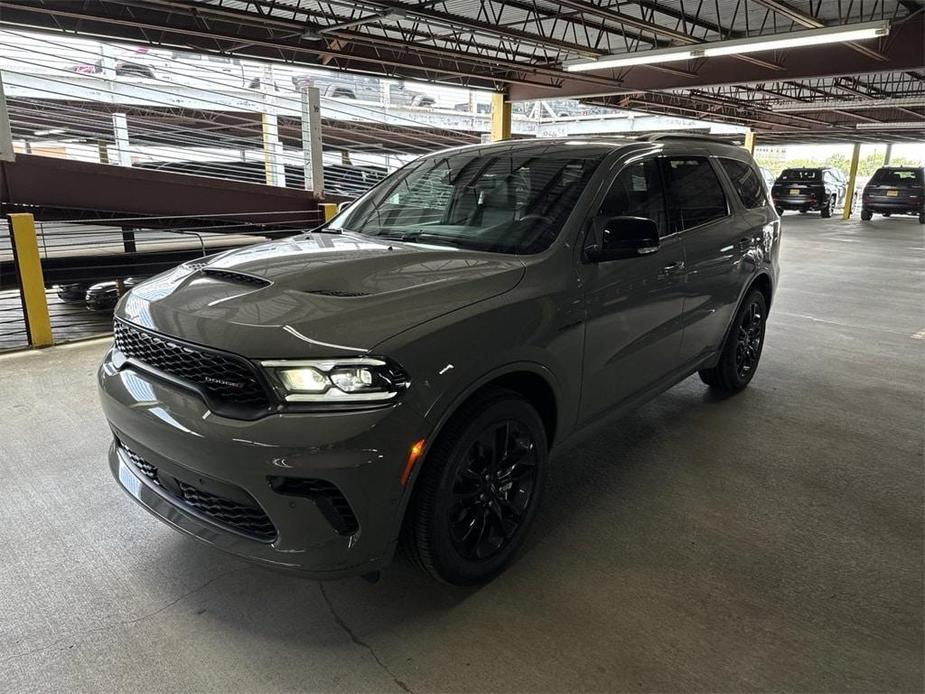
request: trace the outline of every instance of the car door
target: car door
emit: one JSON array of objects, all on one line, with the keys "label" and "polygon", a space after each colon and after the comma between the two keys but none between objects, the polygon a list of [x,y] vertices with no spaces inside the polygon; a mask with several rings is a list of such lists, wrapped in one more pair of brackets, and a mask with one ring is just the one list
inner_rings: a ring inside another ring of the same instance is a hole
[{"label": "car door", "polygon": [[627,163],[619,172],[597,205],[588,225],[588,242],[600,243],[607,220],[623,216],[650,218],[656,222],[660,237],[658,251],[623,259],[583,263],[580,268],[586,313],[581,418],[586,421],[646,390],[677,367],[681,335],[680,318],[683,302],[684,252],[677,236],[667,234],[667,219],[660,168],[655,156]]},{"label": "car door", "polygon": [[[664,176],[669,192],[668,204],[670,230],[679,235],[683,244],[687,267],[683,312],[682,362],[689,364],[696,362],[718,349],[737,303],[742,286],[743,258],[756,242],[753,237],[755,231],[742,214],[733,214],[733,204],[728,200],[715,159],[705,156],[670,156],[663,159]],[[753,172],[760,195],[764,198],[757,172]]]}]

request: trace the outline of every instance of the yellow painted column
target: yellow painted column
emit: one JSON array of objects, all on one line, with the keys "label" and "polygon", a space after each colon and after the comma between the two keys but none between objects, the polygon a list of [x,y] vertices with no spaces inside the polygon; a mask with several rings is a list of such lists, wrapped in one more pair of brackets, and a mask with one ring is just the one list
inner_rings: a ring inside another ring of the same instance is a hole
[{"label": "yellow painted column", "polygon": [[336,203],[322,203],[320,206],[323,213],[323,217],[325,222],[330,221],[337,214],[337,210],[338,206]]},{"label": "yellow painted column", "polygon": [[755,143],[755,132],[749,131],[745,133],[743,148],[744,147],[750,154],[754,155]]},{"label": "yellow painted column", "polygon": [[511,135],[512,106],[510,101],[506,100],[506,95],[503,93],[493,93],[491,104],[491,142],[510,139]]},{"label": "yellow painted column", "polygon": [[853,149],[845,198],[843,214],[843,219],[849,219],[852,210],[855,187],[861,147],[860,143],[854,143]]},{"label": "yellow painted column", "polygon": [[53,345],[53,340],[42,269],[33,214],[15,213],[8,215],[12,232],[16,264],[19,277],[26,323],[31,345],[35,347],[43,347]]}]

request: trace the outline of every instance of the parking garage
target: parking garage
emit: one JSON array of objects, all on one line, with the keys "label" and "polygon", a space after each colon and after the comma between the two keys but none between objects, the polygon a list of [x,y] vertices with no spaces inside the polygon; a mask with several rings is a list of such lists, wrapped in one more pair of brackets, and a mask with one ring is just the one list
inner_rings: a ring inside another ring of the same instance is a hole
[{"label": "parking garage", "polygon": [[[917,1],[824,2],[729,0],[714,3],[562,1],[316,2],[308,0],[132,0],[128,2],[0,2],[0,453],[0,661],[4,691],[452,691],[456,692],[921,691],[923,684],[923,531],[925,208],[925,8]],[[523,530],[499,509],[497,568],[478,573],[483,550],[451,536],[455,565],[438,552],[440,500],[493,445],[533,450],[533,462],[475,490],[531,518]],[[622,225],[633,253],[589,243],[612,185],[638,160],[617,215],[600,223],[602,239]],[[692,312],[697,283],[717,272],[718,257],[736,269],[735,299]],[[669,362],[726,309],[730,313],[713,351],[669,372]],[[495,233],[503,205],[515,207],[507,235],[473,248],[461,242],[465,227]],[[694,235],[728,227],[736,240],[698,263]],[[702,162],[715,184],[687,197],[677,171]],[[454,220],[422,221],[460,188],[473,202]],[[478,429],[494,409],[516,434],[497,443]],[[535,270],[558,253],[574,259],[566,275]],[[762,307],[760,344],[740,316]],[[431,401],[441,382],[465,377],[472,383]],[[268,407],[239,393],[250,387],[282,400]],[[733,338],[755,354],[744,375]],[[410,208],[416,221],[398,234],[393,222]],[[727,352],[742,383],[720,374]],[[356,557],[379,537],[386,553]],[[530,245],[504,245],[543,227]],[[723,212],[703,212],[718,190]],[[440,477],[458,458],[462,477]]]}]

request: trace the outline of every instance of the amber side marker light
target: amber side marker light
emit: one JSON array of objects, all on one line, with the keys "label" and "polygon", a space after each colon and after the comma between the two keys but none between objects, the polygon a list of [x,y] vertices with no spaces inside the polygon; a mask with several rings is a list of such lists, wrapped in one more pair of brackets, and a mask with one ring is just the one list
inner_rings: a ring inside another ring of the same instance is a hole
[{"label": "amber side marker light", "polygon": [[403,487],[405,486],[415,465],[422,455],[425,447],[426,441],[425,439],[420,439],[412,445],[406,464],[401,475],[400,482]]}]

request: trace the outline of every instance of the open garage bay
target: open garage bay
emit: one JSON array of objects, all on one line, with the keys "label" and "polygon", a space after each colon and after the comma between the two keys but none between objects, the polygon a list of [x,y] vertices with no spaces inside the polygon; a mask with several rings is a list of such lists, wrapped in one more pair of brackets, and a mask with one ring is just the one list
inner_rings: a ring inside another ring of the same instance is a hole
[{"label": "open garage bay", "polygon": [[97,404],[93,372],[108,344],[102,341],[4,357],[0,391],[0,484],[5,492],[0,508],[0,691],[238,691],[309,689],[319,691],[676,691],[683,690],[920,691],[923,683],[923,378],[925,374],[925,238],[914,219],[878,218],[868,223],[787,214],[784,218],[783,271],[761,366],[750,388],[732,399],[717,399],[694,377],[558,458],[530,544],[514,567],[481,591],[442,588],[398,562],[375,585],[356,579],[324,584],[264,570],[196,544],[149,517],[117,488],[104,458],[110,435]]}]

